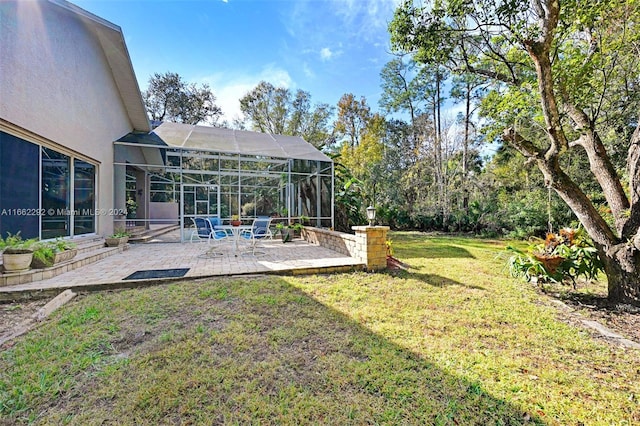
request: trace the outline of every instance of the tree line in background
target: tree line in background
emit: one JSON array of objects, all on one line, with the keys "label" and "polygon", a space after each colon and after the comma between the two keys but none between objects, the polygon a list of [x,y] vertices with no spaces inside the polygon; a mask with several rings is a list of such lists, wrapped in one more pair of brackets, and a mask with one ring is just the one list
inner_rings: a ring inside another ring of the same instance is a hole
[{"label": "tree line in background", "polygon": [[[336,228],[347,231],[353,224],[363,224],[366,205],[376,205],[379,221],[397,229],[435,230],[524,237],[544,234],[549,227],[582,226],[594,242],[608,278],[610,298],[637,304],[640,299],[640,0],[596,0],[592,1],[518,0],[508,2],[447,0],[417,3],[407,0],[400,4],[389,27],[392,48],[397,56],[381,69],[382,94],[378,112],[372,111],[365,98],[345,93],[334,108],[326,104],[312,105],[310,93],[279,88],[263,81],[239,101],[246,120],[234,126],[253,130],[301,136],[336,160]],[[186,85],[186,92],[198,92],[196,87]],[[452,106],[461,112],[451,117]],[[492,146],[494,155],[483,154]]]},{"label": "tree line in background", "polygon": [[[219,122],[222,113],[210,88],[187,83],[176,73],[155,74],[150,79],[148,88],[143,95],[152,120],[196,124],[205,122],[212,125],[279,134],[299,136],[336,160],[336,229],[349,232],[352,225],[366,223],[365,210],[368,205],[377,206],[379,221],[395,229],[410,230],[466,232],[488,235],[508,235],[520,237],[543,235],[548,226],[549,207],[554,226],[565,226],[575,219],[557,196],[551,197],[551,204],[540,173],[513,150],[498,143],[496,155],[481,157],[483,142],[475,115],[482,87],[476,86],[466,92],[476,98],[465,98],[466,83],[460,82],[446,88],[444,75],[429,77],[428,71],[415,63],[397,58],[388,63],[381,73],[383,93],[379,112],[373,112],[364,97],[346,93],[336,105],[313,104],[309,93],[302,90],[293,91],[262,81],[239,101],[245,121]],[[448,116],[442,109],[446,99],[465,102],[469,109],[455,117]],[[385,118],[398,111],[409,118],[405,120]]]}]

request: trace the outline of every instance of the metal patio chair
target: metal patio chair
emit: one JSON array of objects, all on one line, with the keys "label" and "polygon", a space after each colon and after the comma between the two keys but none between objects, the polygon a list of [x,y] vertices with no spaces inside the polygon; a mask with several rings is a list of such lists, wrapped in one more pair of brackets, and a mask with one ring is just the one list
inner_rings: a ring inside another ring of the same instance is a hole
[{"label": "metal patio chair", "polygon": [[195,237],[199,241],[206,240],[209,245],[215,245],[215,247],[210,249],[206,252],[206,256],[224,256],[223,252],[216,250],[226,243],[230,241],[228,234],[224,231],[214,229],[214,227],[209,218],[203,217],[196,217],[192,219],[196,231],[191,234],[191,242],[193,242]]},{"label": "metal patio chair", "polygon": [[264,247],[259,245],[259,242],[268,239],[272,239],[273,235],[270,228],[272,218],[268,217],[257,217],[252,224],[251,229],[241,232],[240,238],[250,245],[250,250],[252,255],[256,255],[256,253],[265,254],[264,252],[256,252],[256,247]]}]

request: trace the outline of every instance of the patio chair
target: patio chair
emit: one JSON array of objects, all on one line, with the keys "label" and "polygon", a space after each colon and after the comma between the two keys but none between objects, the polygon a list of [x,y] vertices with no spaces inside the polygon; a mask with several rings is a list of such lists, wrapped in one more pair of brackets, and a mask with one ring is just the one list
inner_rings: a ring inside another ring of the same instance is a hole
[{"label": "patio chair", "polygon": [[[192,233],[191,238],[191,242],[194,242],[194,237],[198,239],[198,241],[206,240],[209,244],[213,244],[220,248],[224,242],[229,241],[229,237],[225,231],[215,230],[209,218],[203,217],[192,218],[195,228],[195,232]],[[224,253],[211,249],[207,251],[207,255],[214,256],[222,256]]]},{"label": "patio chair", "polygon": [[254,220],[252,224],[251,229],[241,232],[240,238],[249,243],[251,247],[251,254],[256,255],[256,247],[258,247],[259,241],[266,239],[272,239],[273,237],[272,233],[270,229],[271,219],[270,217],[259,217]]}]

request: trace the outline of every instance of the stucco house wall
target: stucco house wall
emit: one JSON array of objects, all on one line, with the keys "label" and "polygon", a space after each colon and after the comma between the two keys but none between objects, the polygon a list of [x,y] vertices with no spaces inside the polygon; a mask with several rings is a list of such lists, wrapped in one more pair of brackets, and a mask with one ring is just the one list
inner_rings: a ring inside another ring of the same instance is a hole
[{"label": "stucco house wall", "polygon": [[[134,130],[149,131],[143,106],[141,115],[139,105],[141,98],[139,89],[123,100],[123,78],[137,87],[120,28],[66,2],[56,1],[21,2],[2,1],[0,7],[0,129],[21,138],[95,164],[97,177],[96,198],[98,211],[107,211],[114,207],[113,141]],[[113,217],[98,214],[96,226],[98,234],[110,234],[113,229]]]}]

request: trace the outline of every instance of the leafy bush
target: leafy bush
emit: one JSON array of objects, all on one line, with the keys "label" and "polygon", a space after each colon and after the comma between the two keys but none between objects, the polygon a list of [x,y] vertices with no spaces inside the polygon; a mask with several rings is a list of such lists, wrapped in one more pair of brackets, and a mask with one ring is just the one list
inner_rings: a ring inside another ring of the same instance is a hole
[{"label": "leafy bush", "polygon": [[40,242],[35,246],[34,253],[34,257],[39,263],[41,265],[45,267],[53,265],[55,256],[56,252],[57,253],[76,248],[76,245],[61,238],[59,238],[54,241]]},{"label": "leafy bush", "polygon": [[129,232],[122,228],[117,228],[114,233],[109,236],[109,238],[119,238],[128,237],[132,235]]},{"label": "leafy bush", "polygon": [[12,253],[16,254],[25,253],[29,253],[33,251],[33,246],[37,241],[37,239],[31,239],[23,240],[19,230],[16,234],[7,233],[7,237],[3,239],[0,235],[0,252]]},{"label": "leafy bush", "polygon": [[571,283],[575,287],[577,278],[581,276],[588,280],[596,279],[599,273],[603,271],[603,265],[595,248],[582,229],[565,228],[560,230],[559,234],[549,233],[544,241],[530,246],[526,252],[510,246],[506,249],[513,254],[509,257],[508,264],[511,275],[515,277],[523,277],[526,281],[537,282]]}]

